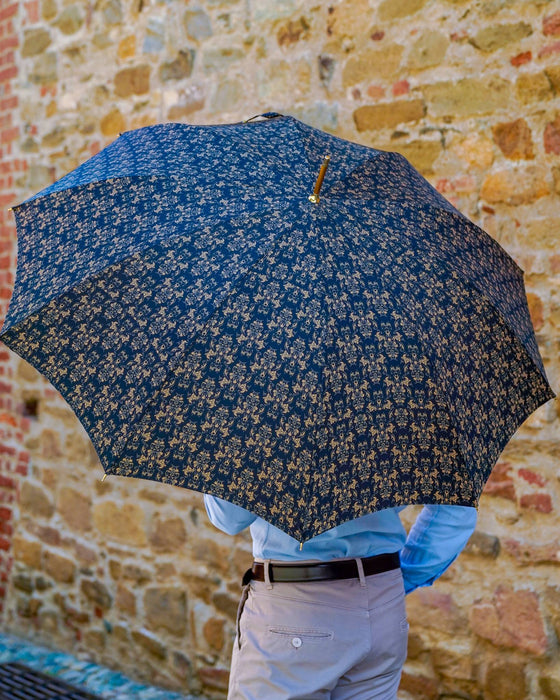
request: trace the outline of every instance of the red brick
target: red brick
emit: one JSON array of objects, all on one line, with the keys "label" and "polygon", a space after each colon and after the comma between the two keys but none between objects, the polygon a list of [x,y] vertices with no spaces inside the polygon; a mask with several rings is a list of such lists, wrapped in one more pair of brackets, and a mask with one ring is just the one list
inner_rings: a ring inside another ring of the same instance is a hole
[{"label": "red brick", "polygon": [[6,521],[0,520],[0,533],[4,534],[7,536],[11,536],[13,533],[13,529],[12,524]]},{"label": "red brick", "polygon": [[555,42],[555,43],[545,46],[539,51],[538,56],[540,58],[551,54],[560,52],[560,41]]},{"label": "red brick", "polygon": [[512,556],[522,565],[527,565],[543,563],[560,565],[560,541],[553,541],[546,543],[535,544],[531,542],[524,541],[511,538],[507,538],[502,541],[503,549]]},{"label": "red brick", "polygon": [[556,155],[560,155],[560,114],[556,116],[554,121],[546,124],[544,135],[544,147],[546,153],[551,153]]},{"label": "red brick", "polygon": [[14,51],[8,51],[8,52],[2,55],[0,55],[0,65],[6,65],[11,64],[9,65],[15,64],[15,56]]},{"label": "red brick", "polygon": [[10,17],[14,16],[17,12],[19,4],[20,3],[16,2],[0,10],[0,22]]},{"label": "red brick", "polygon": [[16,488],[16,484],[15,480],[2,474],[0,474],[0,487],[7,488],[15,489]]},{"label": "red brick", "polygon": [[393,84],[392,88],[392,92],[394,96],[402,95],[408,93],[410,89],[410,86],[407,80],[403,79]]},{"label": "red brick", "polygon": [[520,468],[518,471],[518,475],[526,481],[531,484],[535,484],[542,487],[547,483],[547,479],[541,474],[530,469],[524,468]]},{"label": "red brick", "polygon": [[0,40],[0,52],[8,48],[16,48],[19,44],[19,40],[17,36],[9,36]]},{"label": "red brick", "polygon": [[526,52],[523,52],[514,56],[510,60],[511,64],[516,67],[526,64],[532,60],[532,54],[531,50]]},{"label": "red brick", "polygon": [[15,201],[16,197],[15,193],[2,193],[4,194],[0,194],[0,207],[8,206],[12,205]]},{"label": "red brick", "polygon": [[520,497],[520,507],[531,509],[546,514],[552,512],[553,508],[551,496],[546,493],[536,493],[532,494],[525,494]]},{"label": "red brick", "polygon": [[543,34],[548,36],[549,35],[560,35],[560,10],[550,15],[543,17]]},{"label": "red brick", "polygon": [[1,71],[0,72],[0,83],[11,79],[17,77],[18,73],[18,69],[17,66],[11,66]]},{"label": "red brick", "polygon": [[3,520],[10,520],[12,516],[12,509],[4,507],[0,507],[0,519]]},{"label": "red brick", "polygon": [[7,142],[12,141],[18,138],[20,134],[20,127],[16,126],[8,129],[3,130],[0,134],[0,141],[4,143]]},{"label": "red brick", "polygon": [[498,496],[515,501],[515,488],[513,480],[510,474],[512,469],[511,464],[504,462],[498,462],[495,466],[484,488],[483,493],[492,496]]},{"label": "red brick", "polygon": [[11,541],[3,537],[0,537],[0,550],[9,551],[11,548]]},{"label": "red brick", "polygon": [[24,5],[27,15],[29,22],[34,24],[40,22],[40,15],[39,4],[38,0],[33,0],[30,2],[25,2]]}]

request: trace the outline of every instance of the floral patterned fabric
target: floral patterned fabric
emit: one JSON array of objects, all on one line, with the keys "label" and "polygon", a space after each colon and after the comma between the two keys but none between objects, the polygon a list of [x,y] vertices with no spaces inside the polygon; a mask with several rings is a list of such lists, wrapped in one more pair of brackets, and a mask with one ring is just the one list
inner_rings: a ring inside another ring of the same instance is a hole
[{"label": "floral patterned fabric", "polygon": [[[314,129],[292,117],[279,115],[261,121],[217,126],[163,124],[127,132],[73,172],[15,208],[18,236],[18,266],[14,291],[1,339],[45,375],[67,400],[89,434],[106,473],[157,480],[219,496],[248,509],[301,540],[371,511],[409,503],[476,505],[489,473],[509,438],[534,409],[554,396],[548,385],[529,316],[521,269],[492,238],[461,214],[399,154],[367,148]],[[308,200],[326,154],[331,157],[318,204]]]}]

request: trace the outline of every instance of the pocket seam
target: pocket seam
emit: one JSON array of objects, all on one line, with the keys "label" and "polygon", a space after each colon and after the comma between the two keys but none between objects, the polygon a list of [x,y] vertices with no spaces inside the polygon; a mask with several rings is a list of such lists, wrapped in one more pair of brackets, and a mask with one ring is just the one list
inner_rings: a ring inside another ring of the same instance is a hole
[{"label": "pocket seam", "polygon": [[332,639],[335,634],[331,631],[320,630],[311,628],[293,628],[277,626],[269,626],[267,632],[287,637],[291,636],[306,637],[309,639]]}]

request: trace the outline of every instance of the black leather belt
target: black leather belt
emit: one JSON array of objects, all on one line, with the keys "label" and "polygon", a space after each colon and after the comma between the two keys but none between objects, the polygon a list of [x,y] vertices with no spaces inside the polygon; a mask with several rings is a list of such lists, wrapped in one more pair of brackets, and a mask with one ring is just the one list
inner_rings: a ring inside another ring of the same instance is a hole
[{"label": "black leather belt", "polygon": [[[359,574],[357,563],[355,559],[337,561],[321,562],[311,564],[285,563],[280,564],[276,563],[269,565],[270,582],[300,582],[358,578]],[[377,555],[361,559],[365,576],[400,568],[399,552],[395,552]],[[265,581],[264,563],[254,562],[252,568],[247,571],[243,579],[244,586],[251,580]]]}]

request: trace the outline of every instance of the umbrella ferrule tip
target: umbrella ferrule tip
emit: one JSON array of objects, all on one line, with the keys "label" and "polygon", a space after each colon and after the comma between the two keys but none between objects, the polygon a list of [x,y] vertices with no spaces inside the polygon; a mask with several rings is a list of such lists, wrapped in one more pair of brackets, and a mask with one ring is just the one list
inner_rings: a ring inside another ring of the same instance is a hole
[{"label": "umbrella ferrule tip", "polygon": [[309,194],[308,200],[314,203],[318,203],[320,200],[319,195],[314,193],[310,195]]}]

